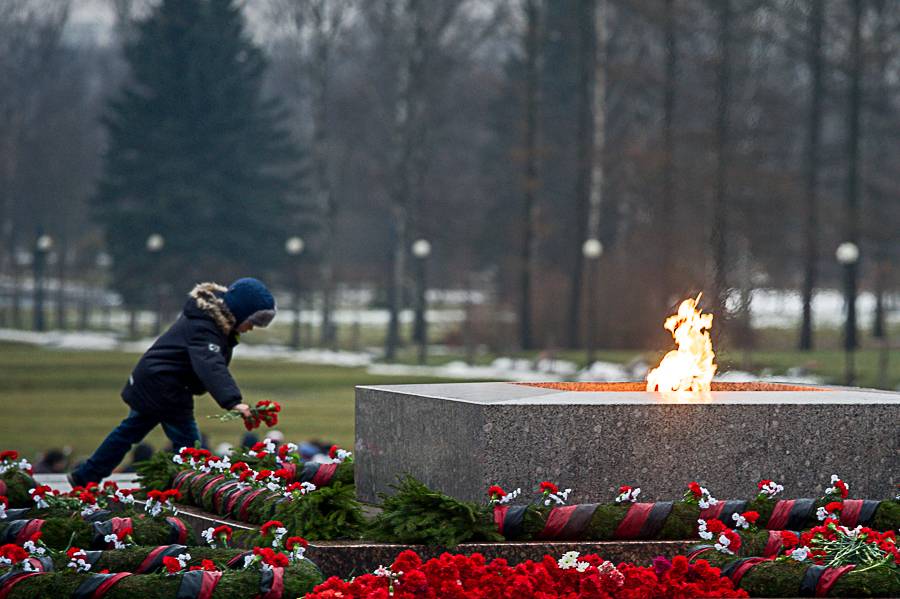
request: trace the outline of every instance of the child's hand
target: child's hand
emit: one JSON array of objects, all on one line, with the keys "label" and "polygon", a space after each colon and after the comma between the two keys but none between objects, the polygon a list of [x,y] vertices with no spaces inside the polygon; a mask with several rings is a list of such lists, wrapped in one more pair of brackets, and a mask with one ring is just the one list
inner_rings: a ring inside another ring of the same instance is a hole
[{"label": "child's hand", "polygon": [[248,419],[252,417],[249,405],[243,403],[239,403],[231,409],[238,412],[246,419]]}]

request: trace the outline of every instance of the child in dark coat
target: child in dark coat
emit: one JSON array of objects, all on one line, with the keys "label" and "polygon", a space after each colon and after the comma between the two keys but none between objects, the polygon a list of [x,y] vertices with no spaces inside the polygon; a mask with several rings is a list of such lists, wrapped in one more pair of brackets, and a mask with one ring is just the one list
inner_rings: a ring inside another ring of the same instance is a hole
[{"label": "child in dark coat", "polygon": [[276,315],[275,299],[262,282],[252,278],[242,278],[225,287],[212,283],[203,283],[194,287],[180,317],[151,347],[140,359],[122,392],[122,398],[131,409],[127,418],[109,434],[91,457],[69,475],[69,481],[73,486],[100,481],[111,473],[121,462],[134,444],[138,443],[159,424],[176,449],[186,446],[191,447],[201,438],[193,413],[194,396],[208,392],[223,409],[237,411],[246,417],[251,413],[228,369],[240,333],[248,332],[256,326],[266,327]]}]

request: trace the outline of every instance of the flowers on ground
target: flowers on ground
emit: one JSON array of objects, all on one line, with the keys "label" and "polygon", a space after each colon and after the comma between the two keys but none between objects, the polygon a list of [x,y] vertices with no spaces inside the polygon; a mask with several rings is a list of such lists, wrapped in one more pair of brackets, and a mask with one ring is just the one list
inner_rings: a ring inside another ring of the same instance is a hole
[{"label": "flowers on ground", "polygon": [[557,505],[564,505],[572,489],[568,488],[563,491],[560,491],[557,485],[549,481],[545,481],[540,483],[538,491],[542,495],[541,499],[544,506],[550,506],[553,502]]},{"label": "flowers on ground", "polygon": [[228,548],[228,543],[232,537],[233,531],[228,525],[221,525],[217,527],[210,527],[202,532],[201,535],[208,544],[214,549],[219,547],[219,546]]},{"label": "flowers on ground", "polygon": [[153,490],[149,491],[147,495],[147,501],[145,505],[145,511],[149,513],[152,517],[159,517],[163,512],[167,512],[177,516],[177,509],[174,504],[175,501],[181,498],[181,493],[175,489],[170,489],[165,491]]},{"label": "flowers on ground", "polygon": [[190,553],[183,553],[175,557],[167,556],[163,557],[163,564],[165,567],[166,575],[174,575],[183,571],[191,559]]},{"label": "flowers on ground", "polygon": [[839,520],[840,518],[839,512],[843,509],[843,503],[839,501],[833,501],[826,504],[825,506],[817,508],[817,512],[816,512],[818,520],[823,521],[828,519]]},{"label": "flowers on ground", "polygon": [[21,546],[14,544],[6,544],[1,546],[0,547],[0,568],[13,567],[27,559],[29,556],[28,552]]},{"label": "flowers on ground", "polygon": [[758,482],[759,493],[757,499],[772,499],[784,490],[784,487],[771,479],[763,479]]},{"label": "flowers on ground", "polygon": [[831,475],[831,486],[825,492],[825,498],[827,499],[833,496],[842,499],[846,499],[849,494],[849,485],[843,481],[836,475]]},{"label": "flowers on ground", "polygon": [[67,550],[66,554],[69,559],[67,564],[67,568],[72,568],[77,573],[90,571],[91,565],[87,560],[86,562],[87,555],[86,551],[77,547],[71,547]]},{"label": "flowers on ground", "polygon": [[623,503],[627,502],[632,503],[636,502],[639,494],[641,493],[641,489],[639,487],[635,488],[627,485],[623,485],[619,488],[619,492],[615,499],[615,503]]},{"label": "flowers on ground", "polygon": [[518,488],[511,492],[507,493],[503,488],[498,485],[493,485],[488,488],[487,494],[489,498],[488,503],[491,505],[500,505],[508,503],[518,497],[521,493],[521,489]]},{"label": "flowers on ground", "polygon": [[855,572],[867,568],[893,564],[900,565],[900,555],[896,543],[895,531],[880,532],[867,527],[859,526],[852,529],[842,525],[837,520],[829,518],[821,525],[801,534],[798,540],[795,534],[788,537],[786,532],[782,533],[782,541],[786,550],[782,559],[792,559],[798,561],[810,560],[816,564],[831,567],[853,564],[857,566]]},{"label": "flowers on ground", "polygon": [[349,599],[380,598],[411,599],[415,597],[440,597],[448,599],[482,599],[504,597],[532,597],[536,598],[569,597],[747,597],[746,591],[735,590],[730,580],[721,576],[720,571],[702,560],[692,565],[683,555],[671,561],[659,557],[652,567],[640,567],[629,564],[614,565],[594,555],[567,554],[558,560],[549,555],[537,562],[528,561],[513,567],[501,558],[488,562],[481,554],[455,555],[447,553],[425,562],[413,551],[403,551],[390,567],[381,567],[372,574],[363,575],[347,581],[332,577],[314,589],[305,599]]},{"label": "flowers on ground", "polygon": [[352,452],[350,452],[340,448],[336,445],[332,445],[329,451],[329,457],[336,463],[342,463],[345,461],[352,461]]},{"label": "flowers on ground", "polygon": [[284,548],[289,552],[288,556],[291,562],[298,562],[302,560],[306,550],[310,544],[303,537],[293,536],[287,539],[284,544]]},{"label": "flowers on ground", "polygon": [[742,543],[740,536],[737,532],[727,527],[724,523],[717,519],[711,519],[707,521],[699,518],[698,523],[698,533],[700,537],[706,540],[711,540],[715,539],[714,547],[716,550],[726,554],[733,554],[739,549]]},{"label": "flowers on ground", "polygon": [[760,516],[758,512],[754,511],[747,511],[740,514],[734,513],[731,518],[735,521],[735,528],[750,529],[748,528],[754,527]]},{"label": "flowers on ground", "polygon": [[710,492],[704,487],[700,486],[695,480],[688,484],[688,490],[684,493],[683,501],[687,503],[692,503],[696,504],[702,509],[706,509],[713,505],[718,504],[718,500],[711,496]]},{"label": "flowers on ground", "polygon": [[0,452],[0,475],[10,471],[22,471],[32,475],[32,466],[27,460],[19,458],[18,452],[14,450],[5,450]]},{"label": "flowers on ground", "polygon": [[271,520],[262,525],[260,531],[261,535],[264,539],[268,539],[271,535],[272,539],[271,544],[273,548],[277,549],[282,547],[282,540],[288,532],[284,525],[281,521]]},{"label": "flowers on ground", "polygon": [[39,485],[28,491],[34,502],[37,509],[46,509],[50,507],[49,503],[47,501],[47,494],[53,495],[51,487],[44,485]]}]

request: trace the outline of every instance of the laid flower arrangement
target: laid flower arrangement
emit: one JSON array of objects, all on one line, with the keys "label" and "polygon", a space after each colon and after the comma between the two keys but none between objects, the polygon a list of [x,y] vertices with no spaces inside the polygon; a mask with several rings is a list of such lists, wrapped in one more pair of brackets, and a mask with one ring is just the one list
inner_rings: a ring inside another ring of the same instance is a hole
[{"label": "laid flower arrangement", "polygon": [[28,508],[32,505],[28,490],[37,486],[32,477],[32,465],[26,460],[21,458],[16,450],[2,450],[0,454],[0,496],[6,497],[7,508]]},{"label": "laid flower arrangement", "polygon": [[641,567],[628,564],[615,565],[595,555],[580,555],[572,551],[558,559],[548,555],[538,562],[529,561],[512,567],[503,559],[488,561],[478,552],[470,556],[445,554],[424,562],[414,551],[403,551],[390,567],[380,567],[374,573],[358,576],[349,581],[333,577],[316,587],[305,599],[365,599],[390,596],[399,599],[418,597],[438,597],[450,599],[469,599],[511,597],[608,597],[748,597],[745,592],[735,590],[730,580],[702,561],[691,565],[683,555],[670,562],[660,557],[653,567]]},{"label": "laid flower arrangement", "polygon": [[[699,537],[698,520],[708,521],[717,519],[737,529],[745,529],[751,525],[776,530],[788,529],[803,530],[819,524],[816,507],[827,507],[840,514],[841,520],[847,526],[865,525],[882,530],[891,530],[900,526],[900,503],[894,500],[880,501],[846,499],[843,495],[850,487],[834,476],[832,486],[823,498],[789,500],[776,498],[784,488],[772,480],[759,481],[757,496],[751,500],[717,500],[707,488],[691,481],[681,501],[642,503],[636,501],[641,489],[627,485],[621,486],[612,504],[566,505],[569,490],[561,492],[556,484],[546,480],[536,487],[529,503],[515,502],[528,498],[518,489],[510,494],[495,484],[488,489],[488,505],[462,502],[430,489],[414,479],[404,479],[395,487],[396,495],[384,497],[383,510],[373,523],[370,533],[376,540],[453,546],[464,541],[497,541],[497,533],[507,540],[528,540],[543,539],[566,540],[690,539]],[[833,504],[836,496],[840,499],[841,508]],[[448,531],[447,522],[454,523]]]},{"label": "laid flower arrangement", "polygon": [[[691,552],[690,559],[702,558],[719,567],[736,585],[754,595],[773,597],[806,595],[811,596],[897,596],[900,592],[900,552],[897,547],[894,531],[880,532],[864,526],[849,528],[830,518],[821,525],[799,534],[791,531],[760,531],[743,534],[743,545],[739,545],[737,555],[718,546],[699,546]],[[759,534],[769,535],[761,544]],[[721,523],[715,526],[706,526],[710,530],[720,527]]]}]

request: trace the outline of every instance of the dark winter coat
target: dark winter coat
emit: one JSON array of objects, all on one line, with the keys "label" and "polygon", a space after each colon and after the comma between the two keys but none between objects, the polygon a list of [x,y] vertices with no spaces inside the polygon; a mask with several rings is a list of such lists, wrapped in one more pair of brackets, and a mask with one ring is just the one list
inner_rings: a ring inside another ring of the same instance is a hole
[{"label": "dark winter coat", "polygon": [[227,288],[211,283],[201,283],[193,289],[178,320],[162,335],[140,359],[122,392],[122,399],[137,412],[157,415],[168,421],[193,417],[193,396],[209,392],[222,408],[229,410],[242,401],[241,393],[228,369],[233,349],[237,344],[237,336],[233,329],[235,320],[220,296]]}]

